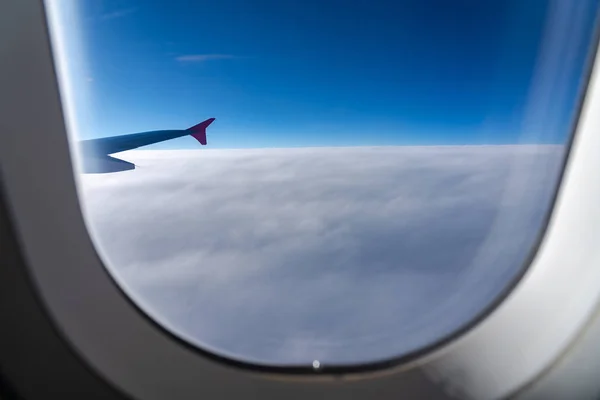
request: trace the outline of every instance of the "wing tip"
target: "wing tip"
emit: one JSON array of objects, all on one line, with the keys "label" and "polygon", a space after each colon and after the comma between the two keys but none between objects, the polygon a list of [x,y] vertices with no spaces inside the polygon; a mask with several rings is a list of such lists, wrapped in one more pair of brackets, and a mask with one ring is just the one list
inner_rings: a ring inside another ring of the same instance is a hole
[{"label": "wing tip", "polygon": [[211,123],[215,121],[216,118],[212,117],[202,122],[187,129],[190,133],[190,135],[200,142],[202,146],[203,145],[207,145],[206,129]]}]

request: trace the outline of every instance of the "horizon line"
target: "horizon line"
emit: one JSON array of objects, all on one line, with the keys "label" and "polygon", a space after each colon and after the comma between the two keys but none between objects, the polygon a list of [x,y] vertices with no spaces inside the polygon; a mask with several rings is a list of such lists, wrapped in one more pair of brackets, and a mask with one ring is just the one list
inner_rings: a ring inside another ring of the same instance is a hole
[{"label": "horizon line", "polygon": [[569,143],[510,143],[508,144],[426,144],[404,145],[358,145],[336,146],[302,146],[280,147],[221,147],[199,148],[166,148],[162,149],[150,148],[138,148],[125,151],[197,151],[220,150],[277,150],[310,149],[350,149],[369,148],[373,149],[384,148],[433,148],[437,147],[441,148],[460,147],[518,147],[531,147],[535,146],[546,147],[560,147],[567,146]]}]

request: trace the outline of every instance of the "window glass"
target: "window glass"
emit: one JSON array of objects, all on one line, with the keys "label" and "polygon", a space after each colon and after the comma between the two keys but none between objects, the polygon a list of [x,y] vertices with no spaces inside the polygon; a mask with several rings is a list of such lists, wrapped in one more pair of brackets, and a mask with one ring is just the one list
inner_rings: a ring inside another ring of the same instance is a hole
[{"label": "window glass", "polygon": [[111,275],[140,308],[174,334],[203,349],[241,361],[272,365],[342,365],[370,363],[408,355],[441,341],[477,319],[508,291],[526,268],[545,226],[559,180],[595,49],[595,26],[599,0],[453,0],[301,0],[148,1],[144,0],[46,0],[47,8],[83,209],[90,232]]}]

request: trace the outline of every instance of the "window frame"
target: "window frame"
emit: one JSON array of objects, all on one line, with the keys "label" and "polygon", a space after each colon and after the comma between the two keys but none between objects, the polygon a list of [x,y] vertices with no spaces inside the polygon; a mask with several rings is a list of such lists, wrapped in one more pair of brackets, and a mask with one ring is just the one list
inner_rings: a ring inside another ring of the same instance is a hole
[{"label": "window frame", "polygon": [[26,266],[26,271],[47,314],[62,338],[84,363],[112,385],[133,397],[147,399],[185,399],[217,394],[221,397],[249,394],[266,399],[319,397],[351,398],[384,393],[395,396],[405,393],[431,398],[449,398],[455,395],[476,399],[499,398],[515,393],[546,371],[584,327],[598,303],[600,294],[600,248],[593,239],[600,236],[600,137],[600,114],[590,110],[600,110],[600,78],[597,72],[600,56],[597,52],[582,110],[549,222],[530,265],[508,295],[468,330],[426,353],[405,362],[369,365],[352,369],[312,371],[308,368],[290,371],[242,365],[198,349],[179,340],[143,313],[120,289],[104,266],[88,233],[77,195],[77,189],[43,5],[41,1],[10,0],[0,4],[0,15],[11,15],[0,28],[0,129],[0,182]]}]

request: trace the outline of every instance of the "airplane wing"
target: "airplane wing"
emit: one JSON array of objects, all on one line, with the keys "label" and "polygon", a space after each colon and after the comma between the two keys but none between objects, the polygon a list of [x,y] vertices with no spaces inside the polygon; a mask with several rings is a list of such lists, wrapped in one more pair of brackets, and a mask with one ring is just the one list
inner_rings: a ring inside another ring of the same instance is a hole
[{"label": "airplane wing", "polygon": [[200,123],[185,130],[165,130],[144,132],[118,136],[86,140],[79,141],[80,154],[82,155],[82,165],[84,173],[95,173],[116,172],[125,170],[134,169],[135,165],[119,159],[110,156],[110,154],[125,151],[156,143],[189,135],[193,137],[203,145],[207,145],[206,129],[216,118],[210,118]]}]

